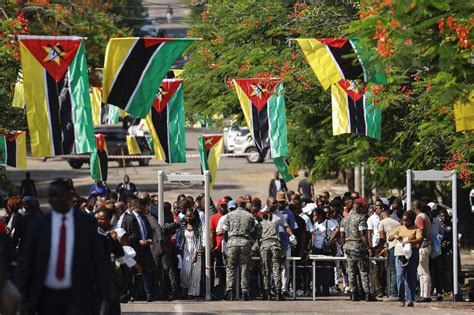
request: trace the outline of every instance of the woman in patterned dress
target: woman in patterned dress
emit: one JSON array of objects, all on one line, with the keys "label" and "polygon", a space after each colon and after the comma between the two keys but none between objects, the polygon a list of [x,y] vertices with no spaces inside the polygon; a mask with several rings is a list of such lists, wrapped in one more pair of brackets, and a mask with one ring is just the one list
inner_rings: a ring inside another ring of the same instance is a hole
[{"label": "woman in patterned dress", "polygon": [[180,275],[181,287],[187,291],[187,295],[191,298],[195,298],[199,297],[200,293],[201,268],[202,258],[202,225],[199,219],[199,215],[195,209],[187,209],[185,215],[183,227],[181,228],[180,239],[180,243],[181,245],[180,250],[182,257],[182,266]]}]

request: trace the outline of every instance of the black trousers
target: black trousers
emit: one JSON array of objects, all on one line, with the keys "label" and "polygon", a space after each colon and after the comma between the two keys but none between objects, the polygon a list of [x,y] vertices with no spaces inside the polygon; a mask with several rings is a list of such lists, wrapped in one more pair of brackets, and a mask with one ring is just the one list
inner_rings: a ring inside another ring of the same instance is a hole
[{"label": "black trousers", "polygon": [[38,309],[38,315],[70,315],[91,314],[95,314],[95,310],[91,309],[87,312],[88,308],[83,305],[79,308],[77,304],[73,303],[72,290],[68,289],[62,290],[56,290],[47,288],[43,288],[41,297],[39,302]]},{"label": "black trousers", "polygon": [[[168,277],[171,288],[171,290],[164,290],[164,292],[179,292],[179,286],[178,277],[175,265],[174,265],[170,251],[166,251],[161,254],[157,257],[154,258],[155,264],[164,271],[165,275]],[[161,279],[161,284],[165,283],[165,279]]]}]

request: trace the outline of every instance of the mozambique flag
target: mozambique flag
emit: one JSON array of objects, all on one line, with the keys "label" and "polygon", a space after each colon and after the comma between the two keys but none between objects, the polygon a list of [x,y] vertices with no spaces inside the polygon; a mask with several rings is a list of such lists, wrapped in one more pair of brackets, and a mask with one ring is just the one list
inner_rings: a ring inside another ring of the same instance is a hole
[{"label": "mozambique flag", "polygon": [[184,104],[183,79],[167,79],[163,81],[161,86],[156,94],[155,100],[146,120],[147,127],[152,137],[153,144],[155,155],[158,160],[164,160],[168,163],[186,163],[186,157],[185,121],[184,114]]},{"label": "mozambique flag", "polygon": [[9,166],[21,169],[27,169],[26,160],[26,131],[15,131],[13,132],[1,132],[0,137],[0,164]]},{"label": "mozambique flag", "polygon": [[87,72],[84,44],[80,37],[58,36],[19,36],[27,118],[31,142],[32,155],[36,157],[69,154],[74,152],[78,154],[92,152],[95,148],[94,133]]},{"label": "mozambique flag", "polygon": [[380,64],[373,64],[363,53],[362,49],[356,40],[350,40],[343,38],[315,38],[311,39],[296,39],[310,65],[325,91],[333,84],[338,84],[343,85],[348,83],[344,81],[354,81],[373,82],[379,84],[386,84],[386,77]]},{"label": "mozambique flag", "polygon": [[108,169],[108,155],[106,142],[104,134],[95,134],[96,148],[90,155],[90,171],[92,179],[96,181],[107,181]]},{"label": "mozambique flag", "polygon": [[471,92],[466,103],[461,99],[456,102],[454,106],[454,111],[456,130],[457,132],[461,131],[474,130],[474,92]]},{"label": "mozambique flag", "polygon": [[344,88],[339,85],[331,85],[332,111],[333,134],[338,135],[348,133],[353,133],[365,135],[380,140],[381,138],[381,110],[377,108],[370,102],[371,94],[363,89],[358,90],[356,87]]},{"label": "mozambique flag", "polygon": [[247,124],[252,133],[253,138],[260,155],[264,158],[272,157],[272,158],[288,156],[287,132],[285,107],[282,83],[278,80],[274,79],[263,79],[254,78],[250,79],[237,79],[233,80],[234,84]]},{"label": "mozambique flag", "polygon": [[96,125],[100,125],[102,122],[102,113],[101,88],[99,87],[91,87],[90,90],[90,95],[92,110],[93,124]]},{"label": "mozambique flag", "polygon": [[153,142],[151,136],[135,136],[127,135],[127,142],[128,154],[133,155],[152,155],[153,153]]},{"label": "mozambique flag", "polygon": [[208,170],[210,173],[210,188],[212,189],[214,186],[220,160],[220,156],[222,151],[223,145],[223,135],[203,135],[198,138],[200,160],[201,164],[201,168],[203,172]]},{"label": "mozambique flag", "polygon": [[148,115],[153,104],[158,90],[162,81],[166,76],[171,66],[189,45],[196,39],[186,38],[173,39],[171,38],[143,38],[134,37],[130,38],[114,38],[110,39],[106,52],[104,69],[103,92],[103,102],[114,105],[124,110],[137,118],[144,118]]},{"label": "mozambique flag", "polygon": [[12,101],[12,107],[17,108],[25,108],[25,99],[23,81],[21,71],[20,73],[19,80],[15,83],[13,100]]}]

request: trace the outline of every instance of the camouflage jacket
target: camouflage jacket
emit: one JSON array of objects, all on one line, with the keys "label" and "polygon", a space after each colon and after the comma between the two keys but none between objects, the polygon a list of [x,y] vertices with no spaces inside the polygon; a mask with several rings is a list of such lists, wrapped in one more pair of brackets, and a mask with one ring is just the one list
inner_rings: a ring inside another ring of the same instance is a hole
[{"label": "camouflage jacket", "polygon": [[362,240],[362,232],[367,230],[367,220],[365,216],[361,214],[356,213],[355,211],[351,211],[349,215],[342,220],[341,225],[341,232],[345,232],[345,242],[343,248],[345,250],[364,250],[365,246]]},{"label": "camouflage jacket", "polygon": [[281,248],[278,228],[270,221],[266,220],[262,220],[257,227],[257,238],[259,241],[259,245],[260,249],[263,249],[271,247],[276,247]]},{"label": "camouflage jacket", "polygon": [[237,209],[228,213],[225,217],[223,223],[223,228],[228,234],[228,238],[227,247],[238,246],[242,246],[251,245],[252,236],[255,230],[255,221],[251,213],[246,210],[242,208],[237,208]]}]

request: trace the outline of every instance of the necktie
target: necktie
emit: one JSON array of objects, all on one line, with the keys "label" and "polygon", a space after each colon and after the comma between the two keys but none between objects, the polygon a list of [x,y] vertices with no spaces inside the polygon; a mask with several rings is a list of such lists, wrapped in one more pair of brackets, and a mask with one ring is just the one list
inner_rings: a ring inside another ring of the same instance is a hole
[{"label": "necktie", "polygon": [[64,278],[65,272],[65,265],[66,243],[66,228],[65,223],[66,217],[64,214],[62,217],[62,222],[60,230],[60,237],[59,241],[58,254],[56,268],[56,276],[58,280],[62,280]]},{"label": "necktie", "polygon": [[142,217],[138,216],[139,219],[138,219],[142,228],[143,235],[142,236],[145,241],[147,238],[146,232],[146,228],[142,219]]}]

